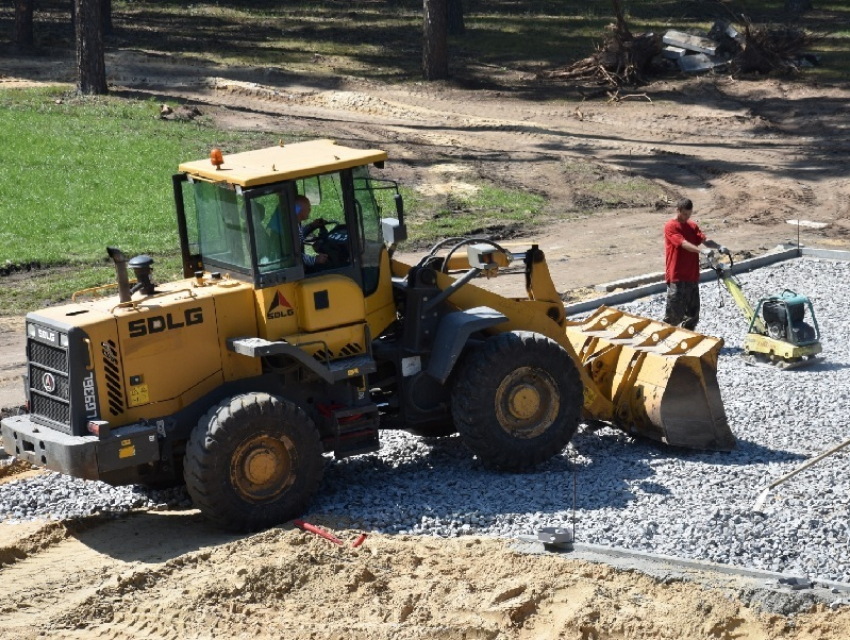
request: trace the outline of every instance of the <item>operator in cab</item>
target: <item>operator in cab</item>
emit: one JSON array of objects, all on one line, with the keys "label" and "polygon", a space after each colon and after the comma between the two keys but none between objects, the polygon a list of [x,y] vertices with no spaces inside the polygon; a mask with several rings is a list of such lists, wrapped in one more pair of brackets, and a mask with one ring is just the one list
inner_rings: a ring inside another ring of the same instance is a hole
[{"label": "operator in cab", "polygon": [[311,204],[309,199],[303,195],[297,195],[294,200],[294,209],[299,225],[299,239],[301,243],[302,249],[303,262],[308,271],[317,269],[328,263],[328,257],[325,253],[309,254],[304,251],[305,238],[318,228],[326,224],[325,220],[319,218],[311,222],[305,224],[310,217],[311,209]]}]

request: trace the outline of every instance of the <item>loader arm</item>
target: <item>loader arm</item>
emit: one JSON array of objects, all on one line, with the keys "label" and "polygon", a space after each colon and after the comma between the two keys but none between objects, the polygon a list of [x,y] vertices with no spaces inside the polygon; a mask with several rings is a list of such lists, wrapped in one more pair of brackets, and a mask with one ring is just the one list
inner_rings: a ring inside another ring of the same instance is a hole
[{"label": "loader arm", "polygon": [[[533,267],[527,267],[527,289],[537,284],[537,291],[529,291],[529,299],[510,299],[468,283],[449,296],[448,303],[460,310],[467,310],[477,307],[488,307],[503,314],[508,320],[488,330],[493,334],[511,331],[532,331],[550,338],[562,346],[577,364],[579,359],[565,332],[566,317],[561,299],[557,295],[542,253],[537,251],[539,262],[534,263],[534,255],[528,261]],[[594,392],[595,385],[585,370],[578,367],[585,390],[585,410],[593,415],[608,416],[613,414],[613,404],[602,395]],[[457,280],[448,274],[437,273],[437,285],[442,291],[447,289]],[[404,277],[411,267],[394,259],[393,264],[393,276]],[[452,266],[462,266],[459,261]]]},{"label": "loader arm", "polygon": [[[484,330],[492,334],[513,331],[531,331],[545,336],[560,344],[577,365],[584,386],[584,418],[609,422],[631,434],[639,434],[673,445],[699,449],[728,450],[735,447],[735,440],[728,426],[716,378],[717,358],[722,340],[604,307],[584,321],[571,322],[566,319],[563,303],[554,286],[543,252],[534,247],[523,256],[528,299],[510,299],[468,283],[458,288],[448,297],[448,304],[460,310],[488,307],[504,315],[508,320]],[[458,281],[447,273],[437,273],[437,285],[444,292]],[[412,267],[394,259],[393,276],[404,277]]]}]

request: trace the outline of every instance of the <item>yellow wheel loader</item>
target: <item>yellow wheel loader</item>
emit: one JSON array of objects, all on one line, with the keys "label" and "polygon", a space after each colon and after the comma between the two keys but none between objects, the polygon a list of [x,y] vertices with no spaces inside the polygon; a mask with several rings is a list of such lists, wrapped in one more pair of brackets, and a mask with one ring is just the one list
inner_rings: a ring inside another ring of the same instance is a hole
[{"label": "yellow wheel loader", "polygon": [[[185,277],[173,283],[155,284],[151,258],[108,249],[117,271],[114,289],[78,292],[71,303],[31,313],[26,318],[28,370],[25,381],[28,413],[1,421],[5,449],[37,466],[111,484],[167,485],[184,481],[196,505],[214,522],[233,530],[255,530],[294,518],[304,511],[320,485],[325,453],[339,458],[378,450],[380,429],[403,429],[427,437],[455,433],[487,467],[511,471],[531,467],[563,451],[581,420],[601,420],[672,445],[721,450],[734,448],[715,377],[719,340],[604,307],[582,321],[568,321],[539,247],[513,253],[487,239],[448,239],[414,265],[393,258],[394,247],[406,237],[403,205],[396,183],[370,178],[370,167],[382,168],[387,156],[383,151],[353,149],[320,140],[227,155],[215,150],[208,159],[181,164],[172,181]],[[472,281],[513,271],[524,275],[527,297],[510,300],[475,285]],[[311,221],[297,219],[303,198],[309,199]],[[395,208],[396,217],[381,217],[387,207]]]}]

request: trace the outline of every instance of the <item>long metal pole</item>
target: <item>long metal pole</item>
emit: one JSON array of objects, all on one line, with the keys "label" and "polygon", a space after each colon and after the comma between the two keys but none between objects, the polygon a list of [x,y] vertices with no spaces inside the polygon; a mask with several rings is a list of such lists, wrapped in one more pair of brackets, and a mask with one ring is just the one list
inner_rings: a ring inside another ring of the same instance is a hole
[{"label": "long metal pole", "polygon": [[770,490],[783,483],[807,468],[814,465],[821,460],[829,456],[850,445],[850,438],[840,444],[808,461],[787,474],[774,481],[761,491],[754,504],[752,510],[755,511],[760,511],[765,501]]}]

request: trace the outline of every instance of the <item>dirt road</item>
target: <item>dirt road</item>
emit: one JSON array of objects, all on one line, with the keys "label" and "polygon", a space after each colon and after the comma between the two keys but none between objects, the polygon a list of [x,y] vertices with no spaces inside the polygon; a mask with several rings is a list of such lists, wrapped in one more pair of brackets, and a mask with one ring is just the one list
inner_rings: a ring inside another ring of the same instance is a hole
[{"label": "dirt road", "polygon": [[[660,229],[675,199],[684,195],[694,199],[697,219],[709,235],[738,251],[758,253],[796,235],[789,218],[827,222],[825,230],[801,229],[805,244],[847,247],[850,230],[847,116],[850,93],[843,87],[802,85],[772,79],[749,83],[720,77],[661,82],[648,88],[646,99],[568,101],[569,89],[538,86],[517,74],[513,91],[474,91],[452,86],[388,85],[356,80],[311,83],[275,68],[234,70],[210,66],[185,67],[153,54],[117,51],[106,60],[113,91],[197,104],[220,125],[330,137],[389,150],[388,176],[420,189],[452,192],[482,178],[545,195],[554,224],[523,239],[539,242],[552,263],[557,287],[563,292],[664,268]],[[146,512],[128,518],[69,524],[0,524],[0,625],[4,639],[21,640],[47,635],[57,638],[494,638],[837,638],[850,636],[850,612],[823,607],[795,616],[760,613],[725,591],[696,584],[657,581],[645,576],[551,556],[529,556],[512,551],[504,541],[469,539],[449,540],[370,536],[362,549],[341,548],[287,527],[248,537],[227,536],[209,528],[194,512]],[[0,328],[0,398],[7,406],[19,400],[22,320],[3,318]],[[33,81],[73,82],[72,57],[5,61],[1,88]],[[625,180],[633,175],[654,181],[654,193],[605,208],[589,184]],[[343,523],[322,523],[350,540]]]},{"label": "dirt road", "polygon": [[[695,202],[695,218],[709,235],[738,252],[760,252],[786,240],[796,240],[798,228],[787,220],[824,221],[827,229],[800,228],[803,243],[847,247],[850,243],[850,145],[845,114],[850,106],[850,93],[845,86],[812,86],[788,80],[741,81],[719,76],[663,80],[645,88],[646,98],[611,101],[604,97],[582,102],[573,88],[539,85],[529,76],[513,72],[500,79],[507,90],[471,90],[444,84],[389,85],[351,78],[319,79],[294,75],[276,67],[234,69],[209,65],[186,66],[155,52],[110,52],[106,62],[113,91],[165,101],[190,101],[221,126],[325,137],[388,150],[390,158],[384,175],[423,191],[447,193],[461,191],[480,179],[545,195],[553,224],[523,239],[539,242],[552,263],[556,285],[564,291],[663,269],[663,247],[659,233],[677,198],[687,196]],[[73,83],[73,57],[6,60],[3,86],[13,86],[21,78]],[[637,176],[655,186],[606,207],[604,185]]]}]

